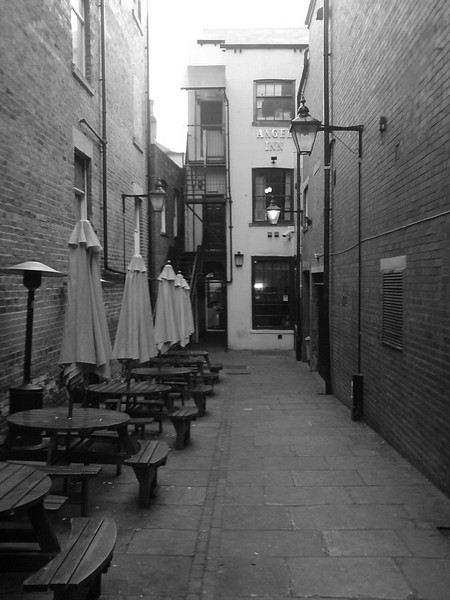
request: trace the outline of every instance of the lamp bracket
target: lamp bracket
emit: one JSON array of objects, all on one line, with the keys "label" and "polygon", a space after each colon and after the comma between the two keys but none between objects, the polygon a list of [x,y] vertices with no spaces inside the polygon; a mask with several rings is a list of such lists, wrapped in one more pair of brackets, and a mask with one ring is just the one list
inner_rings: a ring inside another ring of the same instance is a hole
[{"label": "lamp bracket", "polygon": [[349,127],[343,126],[325,125],[321,124],[318,130],[321,131],[355,131],[362,132],[364,128],[364,125],[348,126]]}]

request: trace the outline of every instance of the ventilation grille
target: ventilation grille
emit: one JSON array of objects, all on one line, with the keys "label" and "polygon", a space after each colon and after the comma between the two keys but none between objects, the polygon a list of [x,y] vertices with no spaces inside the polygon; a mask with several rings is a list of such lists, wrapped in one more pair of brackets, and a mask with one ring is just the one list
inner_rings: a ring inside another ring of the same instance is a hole
[{"label": "ventilation grille", "polygon": [[383,274],[383,296],[382,329],[382,343],[397,349],[403,350],[403,272],[391,272]]}]

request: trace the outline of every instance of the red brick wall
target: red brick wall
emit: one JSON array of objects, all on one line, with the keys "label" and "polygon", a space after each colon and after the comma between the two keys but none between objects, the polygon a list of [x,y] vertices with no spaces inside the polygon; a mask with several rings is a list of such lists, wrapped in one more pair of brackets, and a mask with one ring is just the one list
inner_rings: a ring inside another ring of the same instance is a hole
[{"label": "red brick wall", "polygon": [[[450,494],[450,450],[448,426],[450,415],[448,392],[450,387],[449,234],[450,218],[448,201],[450,184],[449,93],[450,25],[447,3],[443,0],[432,3],[412,3],[407,0],[390,3],[370,0],[330,0],[331,122],[336,125],[364,124],[362,165],[361,228],[362,245],[361,372],[364,378],[364,419],[446,492]],[[336,179],[332,186],[331,303],[332,392],[350,407],[352,376],[358,369],[357,218],[357,134],[336,132],[332,169]],[[406,256],[404,276],[404,342],[402,352],[381,344],[382,286],[380,260],[397,256]],[[315,98],[322,85],[320,72],[312,69],[307,86]],[[312,40],[317,40],[324,22],[312,20],[311,25],[312,51],[319,50]],[[386,132],[379,132],[379,120],[382,115],[387,119]],[[316,155],[309,160],[310,170],[320,157]],[[318,108],[308,101],[313,116]]]}]

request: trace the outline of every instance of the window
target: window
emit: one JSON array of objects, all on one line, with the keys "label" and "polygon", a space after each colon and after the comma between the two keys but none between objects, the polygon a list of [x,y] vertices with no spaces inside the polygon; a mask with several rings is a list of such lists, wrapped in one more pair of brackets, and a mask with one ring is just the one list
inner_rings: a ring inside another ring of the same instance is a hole
[{"label": "window", "polygon": [[253,329],[292,329],[294,321],[293,316],[294,311],[293,274],[293,263],[291,258],[253,257],[252,262],[252,323]]},{"label": "window", "polygon": [[133,140],[135,145],[142,151],[144,147],[144,104],[143,100],[144,96],[141,80],[139,77],[134,77],[133,84],[133,130],[134,136]]},{"label": "window", "polygon": [[166,202],[165,202],[160,214],[161,215],[160,226],[160,233],[162,234],[166,234],[167,232],[167,207],[169,202],[170,194],[169,194],[167,181],[163,179],[161,179],[162,186],[164,190],[165,190],[167,195]]},{"label": "window", "polygon": [[383,272],[383,287],[382,310],[382,343],[400,350],[403,348],[403,272],[399,271]]},{"label": "window", "polygon": [[295,105],[294,101],[295,85],[295,81],[271,80],[262,80],[260,81],[255,81],[254,87],[255,91],[255,98],[254,121],[259,124],[263,123],[288,122],[293,119]]},{"label": "window", "polygon": [[206,127],[210,126],[214,127],[221,127],[223,122],[222,114],[223,110],[223,106],[222,102],[216,101],[205,101],[200,103],[200,113],[201,125]]},{"label": "window", "polygon": [[281,209],[279,222],[291,222],[293,218],[293,170],[271,168],[267,169],[253,169],[253,222],[260,223],[268,223],[267,218],[266,209],[272,198]]},{"label": "window", "polygon": [[172,233],[174,237],[178,237],[178,212],[179,194],[178,190],[175,190],[174,193],[173,214],[173,222]]},{"label": "window", "polygon": [[88,194],[88,160],[82,155],[76,152],[74,156],[74,184],[75,206],[75,211],[78,219],[88,219],[88,204],[87,200]]},{"label": "window", "polygon": [[71,10],[72,45],[73,51],[73,62],[75,66],[82,75],[86,77],[86,64],[87,48],[86,27],[85,0],[71,0],[72,5]]}]

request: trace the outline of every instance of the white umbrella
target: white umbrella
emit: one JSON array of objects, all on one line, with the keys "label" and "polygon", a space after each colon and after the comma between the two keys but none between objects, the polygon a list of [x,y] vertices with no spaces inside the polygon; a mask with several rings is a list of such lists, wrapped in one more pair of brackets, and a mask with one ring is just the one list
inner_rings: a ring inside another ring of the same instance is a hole
[{"label": "white umbrella", "polygon": [[160,354],[165,353],[170,347],[183,341],[183,335],[181,331],[177,309],[175,285],[176,275],[172,266],[169,261],[164,267],[158,279],[159,283],[155,314],[155,340]]},{"label": "white umbrella", "polygon": [[176,305],[181,333],[182,341],[181,339],[180,344],[183,348],[190,342],[190,336],[195,332],[191,301],[190,300],[190,287],[183,275],[179,272],[176,276],[175,282],[176,300]]},{"label": "white umbrella", "polygon": [[125,360],[136,360],[140,362],[145,362],[159,354],[155,341],[152,310],[149,292],[146,266],[141,255],[135,253],[128,267],[120,315],[114,345],[113,352],[114,358]]},{"label": "white umbrella", "polygon": [[110,361],[112,357],[112,351],[101,286],[99,253],[103,250],[89,220],[80,220],[76,225],[69,239],[68,301],[59,363],[65,368],[63,376],[68,389],[83,383],[85,373],[94,373],[105,379],[110,378]]}]

